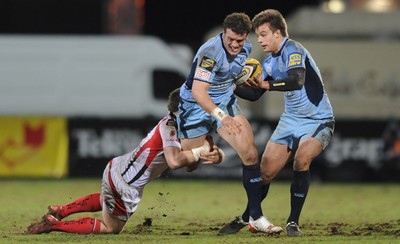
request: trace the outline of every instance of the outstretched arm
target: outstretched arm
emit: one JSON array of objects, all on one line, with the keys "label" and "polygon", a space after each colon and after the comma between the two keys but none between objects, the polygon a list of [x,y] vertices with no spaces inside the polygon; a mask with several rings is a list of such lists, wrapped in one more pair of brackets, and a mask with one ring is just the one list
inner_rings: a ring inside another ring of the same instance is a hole
[{"label": "outstretched arm", "polygon": [[178,169],[184,167],[190,166],[201,162],[203,164],[217,164],[222,162],[224,157],[223,151],[216,146],[209,142],[207,139],[205,143],[202,147],[195,148],[191,150],[187,150],[183,151],[179,148],[170,146],[164,148],[164,154],[166,158],[168,166],[172,169]]}]

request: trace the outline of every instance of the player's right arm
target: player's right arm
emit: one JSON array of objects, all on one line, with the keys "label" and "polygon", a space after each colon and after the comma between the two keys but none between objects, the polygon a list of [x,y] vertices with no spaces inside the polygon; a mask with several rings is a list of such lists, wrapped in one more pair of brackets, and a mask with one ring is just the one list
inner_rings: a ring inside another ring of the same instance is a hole
[{"label": "player's right arm", "polygon": [[222,125],[226,128],[229,134],[235,134],[240,133],[241,129],[240,128],[241,124],[237,122],[234,118],[230,116],[217,106],[212,100],[207,91],[210,85],[209,83],[198,80],[194,80],[192,88],[192,95],[195,101],[208,113],[215,118],[220,121]]},{"label": "player's right arm", "polygon": [[194,99],[207,113],[211,114],[212,110],[216,108],[217,106],[212,100],[209,94],[208,95],[208,90],[210,86],[210,83],[198,80],[194,80],[193,82],[192,91],[192,95]]}]

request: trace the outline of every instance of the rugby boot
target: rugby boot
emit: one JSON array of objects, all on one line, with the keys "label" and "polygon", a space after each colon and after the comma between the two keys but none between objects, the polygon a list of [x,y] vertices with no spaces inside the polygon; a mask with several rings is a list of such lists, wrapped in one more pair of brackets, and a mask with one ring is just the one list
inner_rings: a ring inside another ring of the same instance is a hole
[{"label": "rugby boot", "polygon": [[248,225],[248,222],[245,222],[241,217],[237,216],[236,218],[229,223],[227,224],[221,229],[219,231],[220,234],[233,234],[238,232],[243,228]]},{"label": "rugby boot", "polygon": [[255,220],[253,220],[250,216],[249,226],[249,230],[252,232],[262,232],[268,234],[279,234],[283,231],[282,227],[273,225],[266,217],[262,216],[259,219]]},{"label": "rugby boot", "polygon": [[48,212],[47,214],[51,215],[58,220],[62,220],[63,218],[61,214],[62,212],[62,206],[60,205],[52,205],[48,206]]},{"label": "rugby boot", "polygon": [[298,224],[293,221],[292,221],[288,223],[287,222],[286,229],[288,237],[298,237],[303,235],[303,234],[300,230]]}]

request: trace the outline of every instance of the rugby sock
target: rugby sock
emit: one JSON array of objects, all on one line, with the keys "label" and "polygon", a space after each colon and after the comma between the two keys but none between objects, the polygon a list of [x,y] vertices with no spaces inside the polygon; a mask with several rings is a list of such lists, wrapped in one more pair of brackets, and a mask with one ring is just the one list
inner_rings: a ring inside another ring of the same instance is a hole
[{"label": "rugby sock", "polygon": [[246,222],[249,222],[249,207],[247,203],[247,206],[243,214],[242,215],[242,220]]},{"label": "rugby sock", "polygon": [[270,185],[270,183],[266,183],[268,184],[262,185],[261,192],[261,201],[263,201],[266,197],[269,191]]},{"label": "rugby sock", "polygon": [[287,221],[287,223],[293,221],[299,224],[299,219],[308,191],[310,183],[310,176],[309,171],[293,171],[294,173],[294,177],[291,186],[290,190],[291,200],[291,210],[290,215]]},{"label": "rugby sock", "polygon": [[86,234],[100,234],[101,220],[91,217],[84,217],[75,220],[65,221],[58,221],[50,227],[52,231],[58,231],[71,233]]},{"label": "rugby sock", "polygon": [[[266,183],[268,184],[262,185],[261,190],[261,202],[265,199],[268,193],[270,187],[270,183]],[[249,211],[248,204],[246,208],[246,209],[242,215],[242,220],[246,222],[250,221],[249,220]]]},{"label": "rugby sock", "polygon": [[100,193],[95,193],[80,198],[66,205],[62,206],[61,217],[63,218],[68,216],[71,214],[81,212],[96,212],[102,210],[102,208],[100,202]]},{"label": "rugby sock", "polygon": [[256,220],[263,215],[261,207],[261,188],[262,184],[261,173],[259,164],[251,165],[246,165],[242,164],[243,172],[243,185],[247,193],[249,214],[254,220]]}]

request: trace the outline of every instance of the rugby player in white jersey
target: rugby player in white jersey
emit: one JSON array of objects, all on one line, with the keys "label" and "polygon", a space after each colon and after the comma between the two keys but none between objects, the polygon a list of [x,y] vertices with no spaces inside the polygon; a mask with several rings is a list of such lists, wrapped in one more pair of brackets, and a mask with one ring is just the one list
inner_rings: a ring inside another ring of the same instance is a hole
[{"label": "rugby player in white jersey", "polygon": [[[48,207],[48,213],[40,220],[31,224],[25,233],[34,234],[48,233],[54,231],[84,234],[95,234],[120,233],[130,217],[136,210],[139,203],[142,199],[144,188],[150,181],[159,177],[168,168],[175,169],[200,163],[205,164],[217,164],[223,160],[223,153],[212,141],[211,136],[199,147],[190,150],[182,151],[177,134],[176,119],[180,97],[179,88],[170,93],[168,104],[168,113],[148,134],[133,151],[121,156],[113,158],[107,165],[104,171],[102,182],[102,193],[94,193],[77,199],[66,205],[52,205]],[[62,219],[74,213],[87,212],[96,212],[102,210],[102,219],[97,219],[93,217],[83,217],[73,220],[63,221]]]}]

